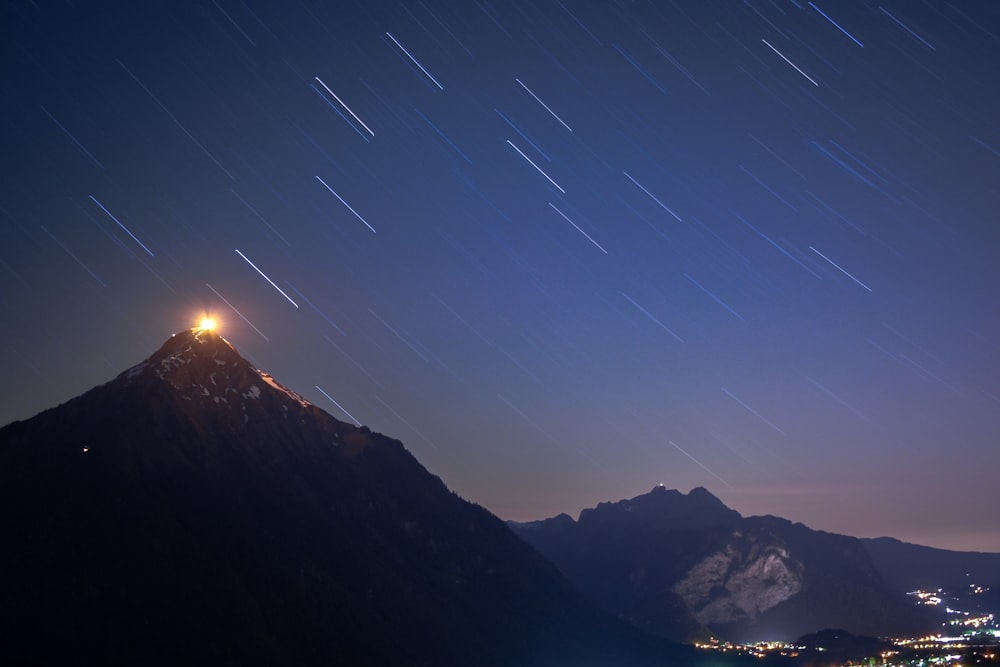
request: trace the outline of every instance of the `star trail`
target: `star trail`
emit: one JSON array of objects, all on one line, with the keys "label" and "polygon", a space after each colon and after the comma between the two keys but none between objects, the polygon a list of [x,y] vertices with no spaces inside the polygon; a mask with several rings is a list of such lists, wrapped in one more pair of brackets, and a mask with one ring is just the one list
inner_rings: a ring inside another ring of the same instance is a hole
[{"label": "star trail", "polygon": [[1000,466],[1000,231],[1000,4],[986,0],[802,2],[795,0],[632,2],[277,2],[197,0],[183,3],[4,4],[0,205],[0,360],[6,373],[0,423],[23,419],[80,393],[150,355],[168,336],[209,314],[249,360],[321,407],[404,441],[419,460],[457,492],[508,519],[535,519],[645,492],[659,482],[684,490],[703,485],[744,514],[774,513],[818,528],[862,536],[888,535],[940,547],[999,551]]}]

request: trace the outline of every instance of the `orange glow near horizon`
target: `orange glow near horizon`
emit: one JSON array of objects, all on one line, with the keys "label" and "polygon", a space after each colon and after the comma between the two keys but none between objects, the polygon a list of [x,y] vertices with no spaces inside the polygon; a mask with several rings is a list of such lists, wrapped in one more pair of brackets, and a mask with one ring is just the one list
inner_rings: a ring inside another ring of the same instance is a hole
[{"label": "orange glow near horizon", "polygon": [[214,317],[206,315],[201,318],[197,328],[202,330],[213,331],[217,330],[219,325],[218,321]]}]

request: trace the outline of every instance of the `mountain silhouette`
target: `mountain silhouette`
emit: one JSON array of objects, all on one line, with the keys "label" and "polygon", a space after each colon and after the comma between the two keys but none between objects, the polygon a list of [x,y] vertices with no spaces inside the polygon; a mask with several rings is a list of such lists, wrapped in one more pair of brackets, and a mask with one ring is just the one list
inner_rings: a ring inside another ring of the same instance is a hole
[{"label": "mountain silhouette", "polygon": [[904,593],[918,589],[929,590],[943,589],[951,593],[965,592],[970,586],[991,589],[993,599],[1000,601],[996,594],[1000,588],[1000,553],[964,552],[940,549],[908,543],[889,537],[861,539],[878,570],[893,589]]},{"label": "mountain silhouette", "polygon": [[509,523],[513,529],[555,564],[584,594],[607,610],[642,629],[677,641],[714,634],[738,641],[790,638],[830,627],[843,628],[857,634],[886,635],[927,629],[934,623],[883,578],[860,539],[823,532],[773,516],[742,517],[702,487],[686,494],[659,486],[646,494],[582,511],[577,521],[566,515],[529,523]]},{"label": "mountain silhouette", "polygon": [[175,335],[147,360],[65,404],[0,429],[0,522],[5,540],[0,553],[0,663],[47,664],[72,661],[92,664],[335,665],[700,665],[694,650],[645,635],[589,605],[550,564],[486,510],[458,497],[413,458],[398,441],[337,420],[252,366],[219,334],[195,328]]}]

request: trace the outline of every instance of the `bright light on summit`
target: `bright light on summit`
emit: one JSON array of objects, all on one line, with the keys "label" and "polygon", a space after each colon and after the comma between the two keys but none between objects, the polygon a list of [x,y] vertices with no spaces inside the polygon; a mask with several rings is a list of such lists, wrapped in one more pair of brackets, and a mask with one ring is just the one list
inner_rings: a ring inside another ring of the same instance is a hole
[{"label": "bright light on summit", "polygon": [[217,328],[217,323],[215,319],[207,316],[200,319],[198,328],[202,330],[212,331]]}]

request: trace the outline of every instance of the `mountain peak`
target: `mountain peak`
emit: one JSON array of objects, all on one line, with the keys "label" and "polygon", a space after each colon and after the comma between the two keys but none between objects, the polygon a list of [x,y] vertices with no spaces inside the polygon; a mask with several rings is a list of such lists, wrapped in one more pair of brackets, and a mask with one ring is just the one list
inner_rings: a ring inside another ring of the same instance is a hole
[{"label": "mountain peak", "polygon": [[700,501],[700,502],[705,504],[720,505],[724,505],[723,501],[709,491],[704,487],[699,486],[693,488],[688,494],[688,499]]},{"label": "mountain peak", "polygon": [[171,336],[151,358],[171,356],[178,357],[184,356],[193,358],[207,355],[213,355],[225,351],[238,356],[236,349],[229,341],[213,330],[201,328],[191,328],[179,332]]},{"label": "mountain peak", "polygon": [[698,501],[703,503],[719,505],[725,505],[720,499],[704,487],[700,486],[692,488],[688,494],[684,494],[675,489],[669,489],[662,483],[655,485],[650,492],[644,495],[653,496],[657,496],[665,494],[675,498],[685,497],[691,501]]},{"label": "mountain peak", "polygon": [[706,522],[726,524],[740,518],[740,514],[727,506],[719,499],[703,487],[696,487],[686,494],[659,484],[650,491],[627,500],[599,503],[597,507],[583,510],[580,514],[579,521],[583,523],[600,519],[617,521],[627,517],[626,521],[650,522],[657,525],[666,525],[676,528],[693,522],[699,525]]},{"label": "mountain peak", "polygon": [[254,400],[259,398],[262,392],[275,391],[280,393],[283,400],[291,399],[304,407],[311,405],[308,401],[285,387],[243,358],[231,343],[212,329],[199,327],[184,330],[173,335],[149,358],[122,373],[116,380],[131,383],[142,378],[148,381],[157,380],[164,382],[186,399],[200,403],[226,403],[235,398]]}]

